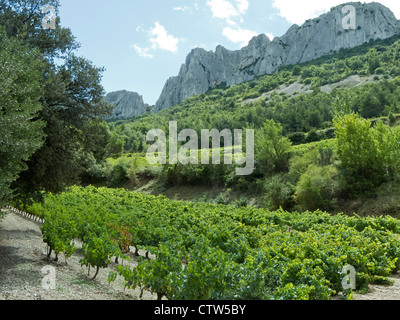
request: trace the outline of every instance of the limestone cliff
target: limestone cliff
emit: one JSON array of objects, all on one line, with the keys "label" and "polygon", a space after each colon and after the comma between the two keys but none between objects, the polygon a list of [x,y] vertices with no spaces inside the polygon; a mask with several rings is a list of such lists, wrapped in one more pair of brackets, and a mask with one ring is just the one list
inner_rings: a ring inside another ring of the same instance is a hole
[{"label": "limestone cliff", "polygon": [[110,119],[116,120],[123,119],[128,119],[132,117],[146,113],[146,106],[144,102],[142,97],[138,93],[126,91],[127,90],[119,91],[108,93],[105,98],[106,101],[115,106],[113,113]]},{"label": "limestone cliff", "polygon": [[[170,78],[166,83],[156,104],[156,111],[161,110],[179,104],[191,96],[204,93],[220,84],[225,84],[229,86],[253,80],[257,76],[274,73],[281,65],[291,65],[309,61],[334,52],[342,48],[352,48],[373,40],[386,39],[400,32],[400,23],[389,9],[378,3],[369,3],[351,2],[333,8],[328,12],[315,19],[306,21],[302,26],[294,25],[281,37],[277,37],[272,41],[264,34],[254,37],[245,48],[235,51],[230,51],[220,46],[216,48],[215,52],[197,48],[192,50],[188,55],[177,76]],[[352,5],[355,9],[355,25],[349,29],[344,27],[344,22],[348,16],[348,12],[343,12],[344,5]]]}]

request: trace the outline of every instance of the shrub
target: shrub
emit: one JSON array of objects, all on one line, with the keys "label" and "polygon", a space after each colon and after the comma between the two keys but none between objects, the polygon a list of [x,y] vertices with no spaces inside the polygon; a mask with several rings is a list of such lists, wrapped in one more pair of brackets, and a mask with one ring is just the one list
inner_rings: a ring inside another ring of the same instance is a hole
[{"label": "shrub", "polygon": [[275,172],[279,172],[286,171],[288,167],[288,163],[290,156],[290,151],[292,144],[290,140],[282,135],[283,129],[281,125],[276,123],[272,120],[267,120],[264,125],[263,129],[260,131],[256,141],[258,150],[257,159],[260,163],[263,169],[262,171],[267,174]]},{"label": "shrub", "polygon": [[337,198],[340,192],[340,186],[337,167],[331,166],[327,166],[323,167],[314,165],[310,165],[305,173],[300,178],[295,190],[295,201],[299,204],[299,208],[305,211],[313,211],[318,209],[328,211],[335,209]]},{"label": "shrub", "polygon": [[293,68],[292,72],[293,76],[297,76],[301,75],[301,67],[299,65],[295,65]]},{"label": "shrub", "polygon": [[280,174],[267,178],[264,184],[264,204],[267,209],[272,211],[280,209],[281,207],[285,210],[290,210],[293,206],[292,196],[294,192],[293,188],[289,182],[287,174]]},{"label": "shrub", "polygon": [[231,200],[231,189],[227,189],[227,190],[219,194],[215,200],[215,204],[227,205],[230,204]]},{"label": "shrub", "polygon": [[121,183],[125,182],[127,179],[127,173],[126,168],[123,164],[119,163],[118,163],[114,165],[107,164],[105,169],[108,185],[112,187],[116,187],[121,185]]},{"label": "shrub", "polygon": [[296,133],[292,133],[287,136],[292,143],[295,144],[295,145],[304,143],[305,141],[306,134],[302,132],[294,132]]},{"label": "shrub", "polygon": [[339,118],[335,123],[337,140],[338,156],[341,162],[340,167],[342,173],[347,183],[348,188],[355,196],[366,191],[372,191],[384,182],[388,180],[393,180],[397,175],[399,167],[399,150],[398,146],[400,139],[398,132],[379,121],[373,128],[370,121],[359,118],[356,114],[351,114]]},{"label": "shrub", "polygon": [[234,204],[235,206],[239,208],[241,207],[245,207],[249,206],[249,200],[245,197],[241,197],[241,198],[235,201]]}]

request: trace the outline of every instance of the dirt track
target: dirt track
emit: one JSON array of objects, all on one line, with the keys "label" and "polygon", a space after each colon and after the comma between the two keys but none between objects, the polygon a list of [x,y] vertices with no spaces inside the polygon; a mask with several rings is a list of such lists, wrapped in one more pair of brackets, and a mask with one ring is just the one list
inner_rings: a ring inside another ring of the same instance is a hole
[{"label": "dirt track", "polygon": [[[129,300],[139,300],[140,290],[125,290],[122,279],[118,277],[116,282],[109,284],[107,280],[109,272],[113,270],[113,265],[106,269],[101,269],[97,278],[93,281],[89,279],[94,275],[93,271],[87,277],[87,268],[79,263],[80,257],[79,250],[70,258],[67,265],[62,254],[58,262],[54,262],[54,255],[52,260],[48,260],[46,254],[46,246],[43,242],[39,224],[10,212],[0,223],[0,300]],[[49,273],[42,273],[42,269],[47,266],[55,267],[55,289],[44,289],[41,282]],[[142,298],[146,300],[154,300],[154,296],[146,291]],[[135,265],[135,258],[133,257],[129,264]]]}]

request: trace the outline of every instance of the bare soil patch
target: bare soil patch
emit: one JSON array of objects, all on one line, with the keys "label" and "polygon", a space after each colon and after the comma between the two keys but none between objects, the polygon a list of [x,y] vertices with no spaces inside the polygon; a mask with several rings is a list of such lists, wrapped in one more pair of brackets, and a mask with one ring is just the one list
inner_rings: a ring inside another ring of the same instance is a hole
[{"label": "bare soil patch", "polygon": [[[58,262],[54,262],[54,256],[48,260],[46,255],[47,245],[43,242],[39,223],[33,222],[10,211],[0,223],[0,300],[156,300],[155,296],[146,291],[140,299],[140,290],[124,289],[123,279],[118,276],[116,282],[108,283],[107,278],[110,271],[115,271],[115,264],[110,264],[108,269],[101,269],[96,279],[90,280],[94,273],[93,267],[90,276],[87,275],[87,268],[79,263],[81,257],[79,249],[66,263],[62,254]],[[48,266],[55,267],[55,280],[56,288],[52,290],[43,288],[42,281],[49,274],[42,272],[43,268]],[[138,262],[132,253],[129,261],[123,263],[134,266]]]}]

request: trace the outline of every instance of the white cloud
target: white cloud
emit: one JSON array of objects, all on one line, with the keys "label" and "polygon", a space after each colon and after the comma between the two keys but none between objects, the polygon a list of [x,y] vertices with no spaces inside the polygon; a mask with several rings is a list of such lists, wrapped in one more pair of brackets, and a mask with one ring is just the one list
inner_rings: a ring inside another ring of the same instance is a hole
[{"label": "white cloud", "polygon": [[330,8],[343,2],[343,0],[326,0],[322,1],[318,0],[305,0],[301,1],[291,0],[273,0],[273,6],[279,10],[281,16],[291,23],[301,25],[308,19],[316,17],[324,12],[329,11]]},{"label": "white cloud", "polygon": [[246,13],[249,7],[249,0],[235,0],[233,3],[232,0],[208,0],[206,4],[210,7],[213,14],[213,17],[223,19],[230,20],[231,18],[239,16]]},{"label": "white cloud", "polygon": [[210,7],[213,14],[213,17],[223,19],[230,19],[239,15],[239,11],[232,5],[232,3],[226,0],[209,0],[206,4]]},{"label": "white cloud", "polygon": [[143,48],[136,44],[133,44],[131,47],[135,50],[140,57],[148,58],[152,58],[155,56],[152,54],[148,53],[150,49],[151,48],[145,47],[147,48]]},{"label": "white cloud", "polygon": [[[296,0],[273,0],[273,6],[279,10],[279,14],[289,22],[300,25],[304,23],[306,20],[318,17],[320,15],[325,12],[328,12],[332,7],[343,4],[347,1],[343,0],[326,0],[322,1],[318,0],[304,0],[300,1]],[[380,0],[379,2],[386,6],[394,12],[398,18],[400,15],[400,1],[396,0]],[[365,1],[368,2],[374,2],[372,1]]]},{"label": "white cloud", "polygon": [[251,39],[258,34],[250,30],[244,29],[237,27],[234,29],[230,27],[226,27],[223,31],[223,35],[229,39],[231,41],[235,43],[240,43],[241,46],[246,46]]},{"label": "white cloud", "polygon": [[179,11],[184,13],[188,13],[192,14],[193,12],[193,8],[188,6],[177,6],[179,7],[174,7],[173,10],[175,11]]},{"label": "white cloud", "polygon": [[171,35],[169,35],[164,26],[160,25],[159,22],[155,22],[155,27],[150,30],[149,32],[151,36],[150,41],[152,43],[152,47],[153,49],[157,49],[157,48],[172,52],[176,52],[178,51],[178,47],[179,39]]},{"label": "white cloud", "polygon": [[246,12],[248,10],[249,6],[249,1],[247,0],[236,0],[237,5],[238,9],[242,14]]},{"label": "white cloud", "polygon": [[266,35],[271,41],[276,37],[274,35],[270,33],[266,33]]},{"label": "white cloud", "polygon": [[141,32],[145,33],[151,45],[146,47],[135,44],[131,46],[136,52],[140,56],[146,58],[152,58],[155,56],[150,52],[155,50],[159,49],[168,51],[174,53],[178,51],[178,46],[180,39],[168,34],[167,29],[158,22],[156,22],[154,27],[153,27],[148,30],[145,29],[143,25],[139,25],[136,29],[137,32]]},{"label": "white cloud", "polygon": [[[229,40],[234,43],[239,43],[243,46],[247,45],[249,41],[253,37],[257,35],[256,33],[250,30],[239,27],[239,25],[244,23],[243,16],[249,8],[249,0],[208,0],[207,3],[211,10],[214,18],[224,19],[227,26],[223,30],[222,34]],[[236,17],[236,21],[234,20]]]}]

